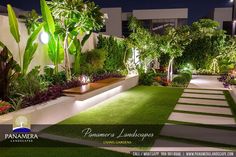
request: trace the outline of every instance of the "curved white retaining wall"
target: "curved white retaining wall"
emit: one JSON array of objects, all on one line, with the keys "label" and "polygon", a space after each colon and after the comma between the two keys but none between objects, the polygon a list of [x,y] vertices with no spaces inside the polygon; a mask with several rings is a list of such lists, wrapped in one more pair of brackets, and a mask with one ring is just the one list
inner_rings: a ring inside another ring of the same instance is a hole
[{"label": "curved white retaining wall", "polygon": [[131,88],[136,86],[138,83],[138,76],[130,76],[125,79],[125,80],[112,85],[100,89],[102,90],[94,91],[94,96],[86,100],[82,101],[80,101],[75,97],[64,96],[54,100],[41,104],[40,104],[23,109],[13,112],[0,116],[0,124],[12,124],[12,119],[13,121],[14,116],[23,115],[24,115],[30,118],[31,125],[32,124],[51,124],[49,125],[55,124],[68,118],[78,113],[98,104],[99,103],[106,100],[111,97]]}]

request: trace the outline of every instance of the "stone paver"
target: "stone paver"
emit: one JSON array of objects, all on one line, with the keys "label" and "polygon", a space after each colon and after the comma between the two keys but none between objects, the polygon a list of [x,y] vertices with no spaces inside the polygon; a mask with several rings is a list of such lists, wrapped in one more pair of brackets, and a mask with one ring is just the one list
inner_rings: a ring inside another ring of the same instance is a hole
[{"label": "stone paver", "polygon": [[222,94],[223,96],[223,91],[211,90],[205,90],[191,89],[185,89],[184,92],[193,93],[198,93],[211,94]]},{"label": "stone paver", "polygon": [[227,101],[219,100],[211,100],[201,99],[185,98],[180,98],[178,102],[180,103],[195,104],[208,105],[223,106],[228,106],[228,105]]},{"label": "stone paver", "polygon": [[203,113],[210,113],[217,114],[232,115],[232,113],[230,109],[231,108],[215,107],[203,106],[189,105],[177,104],[175,108],[175,110],[186,111],[194,112]]},{"label": "stone paver", "polygon": [[160,134],[163,135],[168,136],[194,140],[211,142],[216,143],[232,145],[236,146],[236,131],[226,130],[217,129],[200,127],[195,126],[177,125],[165,125],[162,129]]},{"label": "stone paver", "polygon": [[203,94],[197,94],[187,93],[183,93],[182,96],[183,97],[197,98],[210,99],[216,99],[225,100],[225,96],[223,95],[217,95]]},{"label": "stone paver", "polygon": [[185,143],[181,142],[173,141],[162,139],[157,139],[154,144],[150,151],[181,151],[179,152],[188,151],[230,151],[225,149],[210,147],[206,147],[194,144]]},{"label": "stone paver", "polygon": [[182,113],[172,112],[172,113],[169,118],[169,120],[177,121],[182,122],[196,123],[203,124],[226,125],[232,125],[236,124],[234,118],[228,117],[217,116],[213,116],[197,114]]}]

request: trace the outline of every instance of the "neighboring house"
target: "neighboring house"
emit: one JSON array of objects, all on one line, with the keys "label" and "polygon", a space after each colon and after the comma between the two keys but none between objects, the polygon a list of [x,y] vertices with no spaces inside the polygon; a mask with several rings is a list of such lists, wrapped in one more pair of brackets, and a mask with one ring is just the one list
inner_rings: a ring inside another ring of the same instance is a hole
[{"label": "neighboring house", "polygon": [[229,7],[227,8],[215,8],[214,13],[214,20],[218,21],[220,24],[220,28],[226,30],[228,34],[232,34],[232,25],[233,27],[232,16],[233,16],[232,11],[233,11],[231,7],[230,9]]},{"label": "neighboring house", "polygon": [[125,36],[126,38],[129,34],[128,25],[128,20],[130,16],[134,16],[135,17],[143,23],[144,27],[154,32],[162,34],[164,29],[165,28],[169,26],[175,26],[173,27],[181,26],[185,24],[187,24],[188,18],[188,8],[165,9],[152,9],[138,10],[134,10],[131,12],[122,12],[122,8],[102,8],[102,12],[107,14],[108,16],[108,20],[106,21],[106,25],[104,29],[103,30],[104,34],[117,36],[120,37]]}]

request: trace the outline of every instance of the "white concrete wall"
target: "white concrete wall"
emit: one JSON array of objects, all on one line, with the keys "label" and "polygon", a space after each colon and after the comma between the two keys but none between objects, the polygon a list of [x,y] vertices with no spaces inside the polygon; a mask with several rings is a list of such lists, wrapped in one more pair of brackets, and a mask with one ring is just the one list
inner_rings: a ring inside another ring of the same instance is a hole
[{"label": "white concrete wall", "polygon": [[141,10],[133,10],[133,16],[137,18],[138,19],[142,20],[149,19],[169,19],[184,18],[188,18],[188,9],[186,8],[182,8],[178,9],[157,9]]},{"label": "white concrete wall", "polygon": [[232,21],[232,8],[215,8],[214,13],[214,20],[218,21],[220,23],[220,27],[222,30],[223,26],[223,22],[226,21]]},{"label": "white concrete wall", "polygon": [[119,37],[122,37],[122,9],[120,8],[102,8],[101,11],[106,14],[108,15],[108,19],[106,21],[106,32],[103,33],[106,35],[111,35]]}]

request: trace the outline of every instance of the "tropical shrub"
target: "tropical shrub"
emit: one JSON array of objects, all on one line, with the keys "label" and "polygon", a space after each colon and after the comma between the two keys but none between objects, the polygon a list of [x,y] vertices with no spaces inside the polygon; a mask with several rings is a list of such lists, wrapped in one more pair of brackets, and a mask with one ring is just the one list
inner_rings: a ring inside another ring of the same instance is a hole
[{"label": "tropical shrub", "polygon": [[84,74],[91,74],[98,71],[99,70],[103,69],[105,60],[106,60],[106,56],[107,52],[103,49],[95,49],[90,51],[89,51],[82,54],[81,55],[81,73]]},{"label": "tropical shrub", "polygon": [[182,71],[181,71],[180,75],[176,76],[173,80],[171,84],[172,86],[179,87],[183,87],[187,86],[190,81],[191,81],[192,77],[192,72],[188,70],[184,70]]},{"label": "tropical shrub", "polygon": [[139,76],[139,84],[142,85],[148,85],[149,86],[153,84],[155,76],[155,73],[153,71],[149,71],[146,73],[141,73]]},{"label": "tropical shrub", "polygon": [[181,76],[185,77],[189,82],[192,78],[192,73],[191,72],[186,70],[187,71],[182,71],[181,74]]},{"label": "tropical shrub", "polygon": [[44,74],[40,76],[42,78],[43,82],[47,82],[49,85],[50,87],[50,85],[63,84],[67,80],[65,71],[58,72],[56,73],[54,72],[54,68],[53,68],[50,66],[45,66],[44,69]]},{"label": "tropical shrub", "polygon": [[48,101],[53,100],[62,96],[63,94],[63,90],[80,86],[82,85],[80,81],[78,79],[74,79],[74,80],[69,81],[62,84],[58,84],[50,86],[50,87],[45,90],[41,91],[37,91],[34,95],[30,96],[24,97],[22,104],[22,108],[27,108],[25,107],[31,106]]},{"label": "tropical shrub", "polygon": [[129,56],[131,52],[131,51],[128,47],[124,41],[116,39],[113,37],[112,36],[108,37],[104,37],[101,35],[98,36],[98,41],[97,48],[99,49],[103,49],[107,51],[106,58],[103,69],[110,72],[115,72],[120,69],[120,70],[125,69],[125,63],[128,55]]},{"label": "tropical shrub", "polygon": [[185,77],[181,75],[179,76],[174,77],[174,79],[172,81],[172,86],[179,87],[185,87],[189,82],[189,80]]},{"label": "tropical shrub", "polygon": [[12,55],[11,54],[11,53],[6,46],[4,46],[0,41],[0,47],[4,48],[0,52],[0,88],[0,99],[3,100],[8,100],[9,98],[9,92],[10,92],[9,88],[12,82],[18,77],[18,73],[20,72],[20,68],[16,61],[14,60]]},{"label": "tropical shrub", "polygon": [[11,94],[12,97],[23,96],[23,97],[28,96],[33,96],[36,92],[45,90],[48,86],[47,82],[42,81],[39,74],[40,72],[40,67],[38,66],[33,69],[26,75],[21,75],[13,82],[12,83],[10,88]]},{"label": "tropical shrub", "polygon": [[105,79],[110,78],[120,78],[124,77],[124,75],[117,73],[94,73],[96,74],[92,74],[91,79],[92,83],[93,82]]}]

